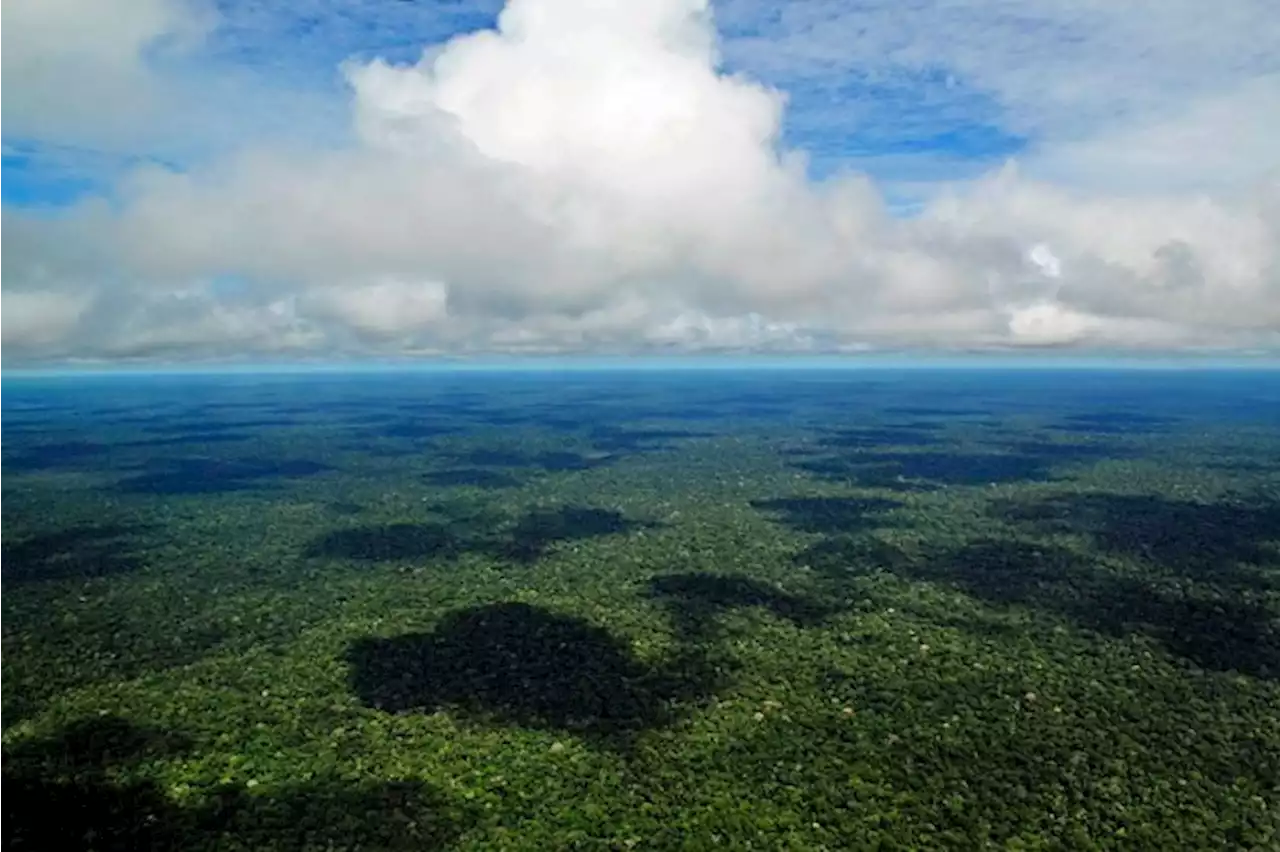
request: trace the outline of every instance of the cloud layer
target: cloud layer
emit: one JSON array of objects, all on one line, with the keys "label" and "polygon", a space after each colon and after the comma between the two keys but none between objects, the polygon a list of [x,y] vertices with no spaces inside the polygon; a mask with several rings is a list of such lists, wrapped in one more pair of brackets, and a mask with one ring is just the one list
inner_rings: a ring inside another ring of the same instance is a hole
[{"label": "cloud layer", "polygon": [[[881,346],[1083,346],[1280,348],[1280,159],[1258,140],[1275,137],[1279,86],[1263,54],[1237,50],[1238,73],[1203,82],[1185,103],[1168,102],[1162,80],[1070,80],[1032,63],[1025,80],[995,92],[1014,127],[1041,140],[1024,158],[976,180],[930,189],[925,209],[909,219],[889,214],[876,181],[852,170],[812,180],[804,153],[784,144],[787,93],[725,69],[724,56],[756,54],[763,78],[815,79],[920,64],[943,35],[906,32],[892,51],[880,16],[864,17],[882,52],[836,51],[817,24],[847,25],[842,14],[823,4],[805,4],[814,23],[722,42],[707,4],[698,0],[510,0],[495,28],[466,34],[430,48],[415,65],[353,60],[341,66],[350,91],[350,143],[323,146],[263,138],[181,171],[152,167],[131,172],[107,201],[86,200],[53,216],[5,209],[3,351],[10,358],[127,357],[177,358],[298,353],[647,351],[657,349],[842,350]],[[195,32],[194,24],[159,11],[124,32],[106,61],[124,76],[114,81],[148,109],[171,109],[144,90],[164,81],[139,58],[155,32]],[[954,71],[986,85],[1002,79],[988,54],[938,53]],[[11,72],[7,37],[4,73],[31,98],[51,83],[20,56]],[[1089,22],[1118,38],[1127,32],[1096,9]],[[1175,177],[1195,149],[1204,149],[1197,174]],[[1097,87],[1132,91],[1088,100],[1074,92]],[[67,128],[48,117],[25,116],[23,125]],[[1006,62],[1026,50],[1007,32]],[[1060,132],[1074,114],[1089,134]]]}]

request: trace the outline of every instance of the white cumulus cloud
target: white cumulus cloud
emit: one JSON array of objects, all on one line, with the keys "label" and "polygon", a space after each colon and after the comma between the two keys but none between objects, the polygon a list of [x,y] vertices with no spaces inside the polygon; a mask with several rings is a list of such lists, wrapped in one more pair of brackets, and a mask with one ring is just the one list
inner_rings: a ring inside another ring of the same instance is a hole
[{"label": "white cumulus cloud", "polygon": [[[60,217],[35,221],[6,213],[4,286],[27,292],[97,294],[61,335],[5,323],[6,348],[32,357],[93,354],[339,351],[537,351],[687,349],[847,350],[879,345],[1277,346],[1280,336],[1280,183],[1258,177],[1192,188],[1051,183],[1049,163],[1076,174],[1098,159],[1085,142],[1033,154],[1029,173],[1013,166],[935,197],[911,220],[892,217],[872,180],[852,172],[814,183],[806,174],[804,155],[782,146],[786,93],[724,70],[713,15],[703,0],[510,0],[495,29],[463,35],[427,51],[419,63],[347,62],[354,143],[329,149],[261,142],[184,173],[148,168],[122,184],[112,205],[85,201]],[[1098,139],[1137,148],[1149,137],[1113,124]],[[958,71],[987,69],[977,56],[959,56]],[[227,275],[244,284],[227,293],[210,284]],[[59,328],[29,309],[32,327]],[[1062,83],[1045,97],[1070,102]]]}]

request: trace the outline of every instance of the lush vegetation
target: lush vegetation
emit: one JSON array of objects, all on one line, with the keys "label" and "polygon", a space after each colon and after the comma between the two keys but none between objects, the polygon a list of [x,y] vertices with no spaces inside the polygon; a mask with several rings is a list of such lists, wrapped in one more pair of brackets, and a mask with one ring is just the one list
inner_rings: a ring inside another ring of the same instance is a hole
[{"label": "lush vegetation", "polygon": [[1280,849],[1280,379],[1258,376],[873,373],[318,377],[287,379],[75,380],[7,385],[3,426],[3,830],[6,849],[168,849],[1178,849]]}]

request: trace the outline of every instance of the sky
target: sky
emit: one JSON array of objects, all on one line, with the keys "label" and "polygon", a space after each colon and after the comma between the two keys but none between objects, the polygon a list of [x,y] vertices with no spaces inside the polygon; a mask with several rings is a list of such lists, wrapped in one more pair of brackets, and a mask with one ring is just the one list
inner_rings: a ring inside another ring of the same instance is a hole
[{"label": "sky", "polygon": [[722,0],[449,0],[5,0],[2,49],[3,220],[0,289],[3,355],[6,365],[460,357],[714,355],[856,356],[882,352],[1176,352],[1275,357],[1280,350],[1280,15],[1273,0],[1231,0],[1207,10],[1201,0]]}]

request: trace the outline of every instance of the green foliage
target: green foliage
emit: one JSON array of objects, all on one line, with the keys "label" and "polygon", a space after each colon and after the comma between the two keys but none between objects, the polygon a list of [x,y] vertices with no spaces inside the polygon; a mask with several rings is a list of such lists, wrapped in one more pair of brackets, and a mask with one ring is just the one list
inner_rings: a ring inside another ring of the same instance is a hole
[{"label": "green foliage", "polygon": [[612,399],[569,386],[551,395],[515,383],[494,394],[453,388],[449,409],[417,417],[415,404],[299,421],[268,413],[253,436],[204,424],[149,440],[121,422],[86,442],[59,437],[20,455],[4,480],[4,829],[6,849],[179,849],[1179,849],[1280,849],[1280,492],[1267,464],[1280,446],[1244,425],[1177,438],[1171,420],[1092,416],[986,419],[918,406],[851,424],[820,395],[794,406],[767,389],[739,396],[737,426],[708,417],[689,424],[638,412],[679,409],[657,389]]}]

